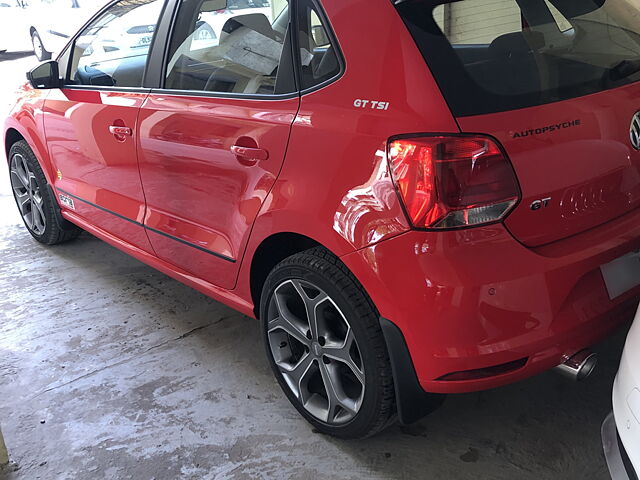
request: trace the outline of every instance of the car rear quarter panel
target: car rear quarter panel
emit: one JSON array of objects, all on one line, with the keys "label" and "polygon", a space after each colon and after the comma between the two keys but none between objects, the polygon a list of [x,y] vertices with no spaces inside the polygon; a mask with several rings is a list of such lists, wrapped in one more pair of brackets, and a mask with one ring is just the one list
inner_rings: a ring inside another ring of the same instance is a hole
[{"label": "car rear quarter panel", "polygon": [[[388,138],[399,134],[429,132],[459,132],[458,128],[414,42],[390,2],[326,0],[322,2],[345,59],[344,73],[336,81],[311,92],[303,93],[299,112],[294,122],[283,168],[254,225],[238,287],[247,289],[250,260],[261,242],[271,234],[282,232],[298,233],[310,237],[339,256],[406,232],[409,227],[389,174],[384,152]],[[388,108],[384,109],[371,102],[388,102]]]}]

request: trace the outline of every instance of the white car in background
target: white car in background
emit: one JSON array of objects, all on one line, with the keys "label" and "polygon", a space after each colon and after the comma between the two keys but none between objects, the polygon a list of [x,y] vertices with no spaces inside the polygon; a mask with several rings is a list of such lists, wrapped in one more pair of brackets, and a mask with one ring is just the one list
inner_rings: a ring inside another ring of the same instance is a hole
[{"label": "white car in background", "polygon": [[613,404],[613,411],[605,420],[602,427],[602,437],[606,460],[613,480],[637,480],[640,473],[640,307],[633,325],[628,335],[619,370],[614,383],[612,400]]},{"label": "white car in background", "polygon": [[28,34],[28,26],[29,22],[27,8],[26,4],[17,0],[0,0],[0,52],[5,51],[15,52],[32,50],[31,43]]},{"label": "white car in background", "polygon": [[74,33],[99,9],[106,4],[108,0],[0,0],[0,48],[12,52],[33,51],[39,60],[46,60],[63,48]]},{"label": "white car in background", "polygon": [[31,22],[28,28],[28,35],[31,41],[33,50],[37,58],[42,61],[51,58],[52,54],[60,51],[83,24],[91,18],[95,12],[104,6],[109,0],[31,0],[28,9]]},{"label": "white car in background", "polygon": [[[98,10],[110,0],[0,0],[0,53],[4,50],[17,52],[33,50],[37,58],[41,61],[49,59],[66,45],[72,35]],[[201,19],[196,40],[216,44],[224,26],[229,19],[238,15],[262,13],[271,21],[273,16],[270,0],[228,0],[227,7],[222,10],[204,13]],[[152,35],[152,31],[128,32],[135,36]]]}]

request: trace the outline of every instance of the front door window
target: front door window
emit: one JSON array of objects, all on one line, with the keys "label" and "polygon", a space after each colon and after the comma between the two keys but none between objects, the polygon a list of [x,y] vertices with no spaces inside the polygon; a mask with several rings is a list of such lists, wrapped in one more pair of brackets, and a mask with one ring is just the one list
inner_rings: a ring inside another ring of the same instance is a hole
[{"label": "front door window", "polygon": [[150,47],[163,3],[159,0],[122,0],[92,22],[84,30],[76,40],[72,52],[71,67],[67,84],[78,85],[117,87],[141,87],[148,55]]}]

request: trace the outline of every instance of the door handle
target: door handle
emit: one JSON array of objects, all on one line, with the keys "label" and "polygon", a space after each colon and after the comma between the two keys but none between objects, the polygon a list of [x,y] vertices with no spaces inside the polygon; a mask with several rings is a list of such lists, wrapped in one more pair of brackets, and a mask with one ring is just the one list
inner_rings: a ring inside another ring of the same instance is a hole
[{"label": "door handle", "polygon": [[132,136],[132,129],[129,127],[124,126],[110,125],[109,128],[110,133],[118,137]]},{"label": "door handle", "polygon": [[267,150],[259,148],[244,147],[237,145],[233,145],[230,150],[237,158],[254,162],[267,160],[269,155]]}]

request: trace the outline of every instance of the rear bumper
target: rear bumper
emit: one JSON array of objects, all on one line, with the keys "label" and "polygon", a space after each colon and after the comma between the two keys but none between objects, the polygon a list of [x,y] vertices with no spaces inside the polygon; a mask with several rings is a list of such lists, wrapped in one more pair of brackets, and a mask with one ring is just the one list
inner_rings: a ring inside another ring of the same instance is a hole
[{"label": "rear bumper", "polygon": [[[362,283],[383,316],[398,326],[404,337],[421,387],[427,392],[440,393],[470,392],[504,385],[544,371],[562,362],[563,358],[597,342],[633,316],[640,293],[639,286],[613,300],[609,298],[599,266],[640,248],[640,209],[603,226],[544,247],[530,249],[517,242],[501,224],[467,230],[440,232],[409,232],[341,258]],[[454,373],[483,369],[483,377],[451,381],[442,379]],[[513,370],[499,369],[506,364],[516,366]]]}]

